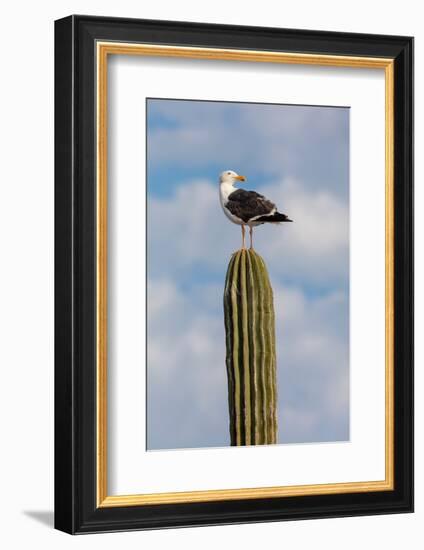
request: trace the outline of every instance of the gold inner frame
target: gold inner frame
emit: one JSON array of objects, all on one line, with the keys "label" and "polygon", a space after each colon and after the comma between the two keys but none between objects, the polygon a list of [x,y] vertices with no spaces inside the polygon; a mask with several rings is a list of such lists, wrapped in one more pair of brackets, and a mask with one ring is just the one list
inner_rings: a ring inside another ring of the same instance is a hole
[{"label": "gold inner frame", "polygon": [[[97,217],[97,339],[96,344],[97,358],[97,507],[110,507],[264,498],[383,491],[394,490],[394,411],[393,407],[394,389],[394,136],[394,59],[380,58],[289,53],[248,50],[169,46],[145,44],[97,41],[97,64]],[[182,492],[138,494],[109,496],[107,490],[107,63],[109,55],[132,55],[258,62],[380,69],[385,71],[385,291],[385,479],[376,481],[247,488]]]}]

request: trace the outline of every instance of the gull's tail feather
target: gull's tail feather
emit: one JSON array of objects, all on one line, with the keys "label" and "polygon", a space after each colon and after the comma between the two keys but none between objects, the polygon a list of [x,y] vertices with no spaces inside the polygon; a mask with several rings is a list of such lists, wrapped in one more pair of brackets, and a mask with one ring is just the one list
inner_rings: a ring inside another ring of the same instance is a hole
[{"label": "gull's tail feather", "polygon": [[266,215],[256,218],[255,221],[260,222],[276,223],[285,222],[291,222],[294,220],[288,219],[290,218],[286,215],[278,212],[274,212],[276,213],[270,215]]}]

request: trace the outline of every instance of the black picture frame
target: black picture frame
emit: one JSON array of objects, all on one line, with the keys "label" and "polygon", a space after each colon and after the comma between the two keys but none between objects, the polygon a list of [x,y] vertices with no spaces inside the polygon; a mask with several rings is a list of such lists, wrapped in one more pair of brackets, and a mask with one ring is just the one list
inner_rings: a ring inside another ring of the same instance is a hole
[{"label": "black picture frame", "polygon": [[[413,511],[413,38],[407,37],[159,21],[73,15],[55,22],[55,528],[72,534],[158,528],[381,514]],[[97,40],[309,53],[342,56],[381,57],[394,59],[394,257],[394,311],[394,490],[369,492],[137,506],[97,507],[96,454],[96,162],[95,44]]]}]

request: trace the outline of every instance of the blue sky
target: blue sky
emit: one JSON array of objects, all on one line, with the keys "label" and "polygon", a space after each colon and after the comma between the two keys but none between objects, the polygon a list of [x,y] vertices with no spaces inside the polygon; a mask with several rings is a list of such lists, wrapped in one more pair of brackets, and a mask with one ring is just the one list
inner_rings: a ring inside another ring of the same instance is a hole
[{"label": "blue sky", "polygon": [[148,415],[148,449],[224,446],[229,445],[227,393],[222,297],[226,268],[232,252],[240,247],[240,228],[230,223],[222,212],[219,202],[218,174],[229,168],[248,177],[243,187],[262,191],[295,221],[291,224],[255,229],[255,247],[267,263],[274,292],[277,341],[279,443],[305,443],[349,439],[349,367],[348,363],[349,267],[349,109],[343,108],[149,99],[147,103],[148,231]]}]

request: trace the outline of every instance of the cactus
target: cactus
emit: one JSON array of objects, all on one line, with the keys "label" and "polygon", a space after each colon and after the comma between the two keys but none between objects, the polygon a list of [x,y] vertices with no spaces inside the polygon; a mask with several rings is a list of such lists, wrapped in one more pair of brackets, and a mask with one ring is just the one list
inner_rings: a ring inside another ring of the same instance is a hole
[{"label": "cactus", "polygon": [[224,304],[226,343],[226,366],[227,366],[231,446],[251,445],[272,444],[277,442],[276,389],[275,317],[273,302],[273,294],[264,260],[252,249],[241,249],[232,255],[227,272],[224,294]]}]

